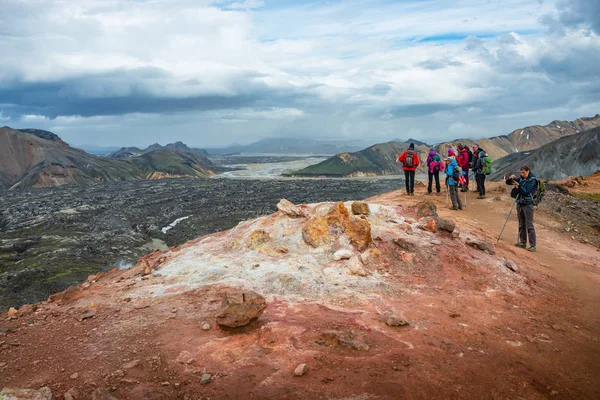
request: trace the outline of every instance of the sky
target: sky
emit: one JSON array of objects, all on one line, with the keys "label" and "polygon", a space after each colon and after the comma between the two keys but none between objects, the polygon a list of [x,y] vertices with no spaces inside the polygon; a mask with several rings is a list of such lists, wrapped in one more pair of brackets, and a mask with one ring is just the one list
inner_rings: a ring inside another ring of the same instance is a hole
[{"label": "sky", "polygon": [[180,140],[192,146],[215,147],[273,137],[380,141],[410,137],[431,143],[463,137],[479,138],[509,133],[519,127],[594,115],[600,112],[600,0],[468,0],[402,1],[381,0],[315,1],[292,0],[0,0],[0,126],[49,129],[73,145],[143,146],[156,142],[164,144]]}]

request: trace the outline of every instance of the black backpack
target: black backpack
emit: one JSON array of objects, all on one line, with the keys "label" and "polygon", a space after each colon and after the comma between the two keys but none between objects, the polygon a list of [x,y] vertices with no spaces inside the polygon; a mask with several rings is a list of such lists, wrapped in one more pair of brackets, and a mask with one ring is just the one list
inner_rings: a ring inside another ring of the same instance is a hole
[{"label": "black backpack", "polygon": [[457,183],[459,182],[462,171],[460,167],[456,166],[455,166],[453,171],[452,174],[452,180]]},{"label": "black backpack", "polygon": [[467,149],[468,155],[468,164],[471,166],[473,162],[473,154],[469,147],[465,148]]}]

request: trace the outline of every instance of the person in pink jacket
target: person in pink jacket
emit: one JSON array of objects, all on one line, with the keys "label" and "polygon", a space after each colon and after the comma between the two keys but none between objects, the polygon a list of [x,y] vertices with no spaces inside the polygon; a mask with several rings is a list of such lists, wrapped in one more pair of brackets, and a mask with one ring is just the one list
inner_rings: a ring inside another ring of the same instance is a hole
[{"label": "person in pink jacket", "polygon": [[430,195],[432,194],[433,179],[435,179],[436,185],[436,190],[438,197],[441,191],[440,180],[440,172],[444,170],[445,166],[441,159],[437,154],[433,148],[431,148],[427,158],[428,176],[428,189],[427,194]]},{"label": "person in pink jacket", "polygon": [[469,179],[470,164],[470,160],[469,153],[468,146],[463,146],[461,143],[457,144],[458,153],[457,157],[457,161],[459,165],[462,169],[464,173],[466,184],[461,189],[461,191],[466,192],[468,191]]}]

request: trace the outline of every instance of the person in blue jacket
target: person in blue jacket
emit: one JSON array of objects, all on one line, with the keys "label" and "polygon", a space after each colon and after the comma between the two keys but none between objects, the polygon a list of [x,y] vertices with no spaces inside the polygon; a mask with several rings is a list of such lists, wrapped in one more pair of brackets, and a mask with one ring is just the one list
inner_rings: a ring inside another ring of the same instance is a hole
[{"label": "person in blue jacket", "polygon": [[[453,174],[456,168],[460,168],[460,173],[462,173],[462,168],[458,167],[458,163],[453,155],[448,155],[450,156],[445,159],[446,163],[446,169],[445,169],[447,177],[446,179],[446,183],[448,187],[452,204],[451,210],[463,210],[462,203],[458,191],[458,181],[453,180]],[[453,153],[449,149],[449,154],[454,154]]]},{"label": "person in blue jacket", "polygon": [[516,200],[519,225],[519,241],[516,246],[522,248],[527,248],[527,239],[529,239],[529,251],[536,252],[536,232],[534,226],[534,196],[538,188],[538,181],[536,177],[528,166],[524,166],[520,168],[520,178],[513,175],[509,176],[506,180],[506,185],[513,185],[519,189],[518,196]]}]

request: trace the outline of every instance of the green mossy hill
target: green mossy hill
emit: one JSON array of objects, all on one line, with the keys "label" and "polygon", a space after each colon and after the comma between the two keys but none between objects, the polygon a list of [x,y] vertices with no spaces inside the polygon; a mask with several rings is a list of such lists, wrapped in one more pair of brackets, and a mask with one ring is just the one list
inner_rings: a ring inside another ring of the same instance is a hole
[{"label": "green mossy hill", "polygon": [[[397,157],[408,148],[408,144],[401,142],[388,142],[375,145],[361,151],[352,153],[342,153],[334,156],[320,163],[308,167],[293,173],[294,176],[306,177],[313,176],[344,177],[359,176],[394,175],[402,174],[402,165],[396,162]],[[425,160],[428,150],[427,146],[421,145],[415,148],[423,164]]]},{"label": "green mossy hill", "polygon": [[214,174],[213,164],[206,158],[200,155],[192,153],[166,150],[158,150],[143,154],[130,160],[130,162],[146,175],[151,175],[155,173],[161,173],[174,176],[203,177],[210,176]]}]

